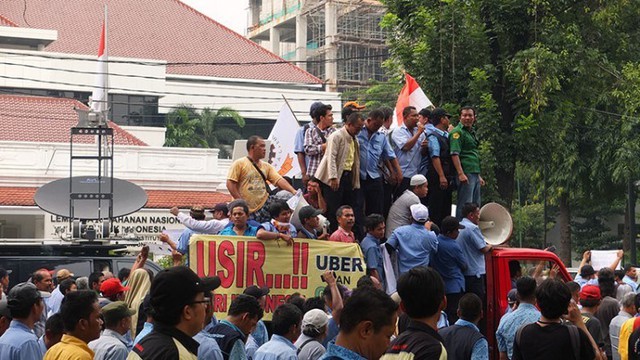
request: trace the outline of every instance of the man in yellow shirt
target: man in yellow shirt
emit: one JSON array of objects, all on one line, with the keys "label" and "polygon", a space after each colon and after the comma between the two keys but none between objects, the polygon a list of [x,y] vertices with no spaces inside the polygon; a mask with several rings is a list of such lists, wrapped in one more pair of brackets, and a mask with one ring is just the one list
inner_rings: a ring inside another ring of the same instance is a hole
[{"label": "man in yellow shirt", "polygon": [[86,345],[91,341],[99,338],[103,322],[100,316],[100,309],[96,292],[89,290],[82,290],[69,293],[65,296],[65,299],[61,306],[60,312],[63,322],[65,333],[62,337],[61,341],[50,348],[44,356],[44,360],[64,360],[68,359],[81,360],[92,360],[94,357],[94,352]]},{"label": "man in yellow shirt", "polygon": [[268,185],[269,183],[279,188],[295,194],[295,190],[276,170],[273,166],[268,163],[260,160],[265,158],[266,152],[266,145],[263,138],[253,135],[247,141],[247,148],[248,156],[237,160],[230,167],[226,182],[227,188],[234,199],[242,199],[246,201],[249,207],[249,211],[253,219],[260,223],[267,222],[271,219],[268,210],[270,189]]}]

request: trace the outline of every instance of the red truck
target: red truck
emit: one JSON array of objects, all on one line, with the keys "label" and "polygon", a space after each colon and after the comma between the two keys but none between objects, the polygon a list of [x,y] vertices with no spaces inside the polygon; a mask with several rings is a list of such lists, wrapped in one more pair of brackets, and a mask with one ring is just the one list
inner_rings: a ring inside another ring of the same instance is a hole
[{"label": "red truck", "polygon": [[[528,275],[540,279],[546,278],[553,265],[557,265],[557,277],[565,281],[572,281],[571,276],[558,256],[552,252],[536,249],[520,248],[496,247],[486,254],[487,311],[485,315],[486,325],[485,332],[489,345],[491,358],[498,359],[499,355],[495,338],[495,334],[501,318],[505,312],[508,305],[507,294],[512,288],[512,280],[520,276]],[[519,269],[519,273],[514,269]]]}]

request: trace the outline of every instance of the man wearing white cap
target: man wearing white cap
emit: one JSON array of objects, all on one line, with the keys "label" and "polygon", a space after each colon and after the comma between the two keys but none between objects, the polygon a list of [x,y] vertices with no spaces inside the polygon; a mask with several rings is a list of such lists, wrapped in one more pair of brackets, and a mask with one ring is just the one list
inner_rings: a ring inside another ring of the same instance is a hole
[{"label": "man wearing white cap", "polygon": [[329,319],[327,314],[323,311],[319,309],[313,309],[305,313],[302,322],[302,333],[294,345],[297,347],[298,360],[318,360],[326,351],[322,343],[327,333],[327,326]]},{"label": "man wearing white cap", "polygon": [[401,226],[412,224],[410,206],[412,205],[421,203],[420,199],[426,197],[428,192],[428,186],[426,176],[419,174],[411,177],[409,184],[409,189],[405,190],[403,194],[394,202],[390,209],[387,219],[385,237],[389,238],[394,230]]},{"label": "man wearing white cap", "polygon": [[410,210],[413,221],[412,224],[402,226],[393,231],[390,237],[386,243],[388,248],[390,247],[398,252],[398,264],[400,275],[417,266],[429,266],[431,256],[438,252],[438,241],[434,232],[429,230],[425,227],[429,214],[427,207],[421,204],[415,204],[410,206]]}]

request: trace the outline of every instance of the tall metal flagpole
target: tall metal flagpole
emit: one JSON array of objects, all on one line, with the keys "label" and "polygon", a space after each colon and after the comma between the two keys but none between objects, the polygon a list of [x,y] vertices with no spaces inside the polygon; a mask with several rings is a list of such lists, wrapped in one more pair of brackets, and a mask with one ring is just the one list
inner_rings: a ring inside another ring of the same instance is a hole
[{"label": "tall metal flagpole", "polygon": [[[104,9],[104,48],[103,61],[105,61],[105,72],[103,76],[104,80],[103,87],[104,85],[104,99],[105,105],[101,115],[105,121],[105,124],[108,128],[108,115],[109,111],[108,92],[108,75],[109,73],[108,56],[108,6],[109,5],[105,4]],[[104,149],[104,154],[108,156],[114,154],[109,154],[110,152],[108,138],[104,136],[102,145]],[[109,168],[110,162],[112,165],[112,161],[108,162],[103,162],[105,176],[112,176]]]}]

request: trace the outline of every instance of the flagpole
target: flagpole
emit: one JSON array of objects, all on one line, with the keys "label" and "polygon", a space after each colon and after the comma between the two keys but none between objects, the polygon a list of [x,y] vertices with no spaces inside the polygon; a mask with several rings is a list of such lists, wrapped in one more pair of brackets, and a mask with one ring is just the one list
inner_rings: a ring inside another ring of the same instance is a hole
[{"label": "flagpole", "polygon": [[[102,112],[101,116],[104,116],[105,124],[108,128],[108,115],[109,111],[108,92],[108,76],[109,72],[108,57],[108,6],[106,3],[104,6],[104,55],[103,53],[105,63],[104,84],[104,99],[105,105]],[[114,155],[109,153],[109,149],[108,138],[104,137],[103,141],[104,153],[107,155]],[[108,176],[112,176],[113,174],[109,172],[109,163],[113,164],[113,160],[109,162],[104,162],[104,174]]]},{"label": "flagpole", "polygon": [[299,126],[300,126],[300,123],[295,114],[295,113],[289,103],[285,96],[282,93],[281,95],[284,100],[286,104],[289,108],[295,119]]}]

